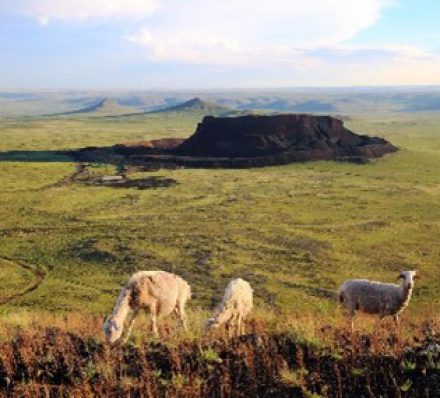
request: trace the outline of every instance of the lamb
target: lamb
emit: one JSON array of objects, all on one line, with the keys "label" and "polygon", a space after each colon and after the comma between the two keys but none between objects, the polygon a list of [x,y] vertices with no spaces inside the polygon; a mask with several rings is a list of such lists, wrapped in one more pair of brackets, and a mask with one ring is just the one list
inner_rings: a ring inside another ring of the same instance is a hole
[{"label": "lamb", "polygon": [[351,327],[353,331],[357,310],[367,313],[379,315],[380,321],[387,316],[393,316],[397,328],[399,324],[399,316],[408,305],[413,291],[414,281],[417,276],[415,271],[402,271],[398,278],[402,278],[402,285],[388,284],[361,279],[354,279],[345,281],[341,286],[339,290],[339,302],[349,310],[351,318]]},{"label": "lamb", "polygon": [[207,329],[219,328],[224,323],[228,328],[230,335],[234,333],[233,327],[235,326],[235,332],[237,335],[244,334],[245,330],[244,320],[253,307],[253,290],[248,282],[240,278],[238,278],[230,281],[226,288],[224,296],[221,303],[216,310],[215,316],[207,320]]},{"label": "lamb", "polygon": [[187,330],[187,322],[184,308],[186,303],[191,297],[191,289],[189,284],[184,280],[178,276],[164,271],[140,271],[131,276],[127,284],[121,291],[119,295],[115,306],[112,313],[107,319],[103,325],[103,329],[106,340],[111,343],[118,341],[121,337],[126,326],[126,335],[124,340],[127,340],[131,332],[133,325],[135,319],[140,310],[148,310],[151,315],[152,329],[155,336],[159,336],[157,325],[157,318],[171,314],[174,311],[178,315],[185,330]]}]

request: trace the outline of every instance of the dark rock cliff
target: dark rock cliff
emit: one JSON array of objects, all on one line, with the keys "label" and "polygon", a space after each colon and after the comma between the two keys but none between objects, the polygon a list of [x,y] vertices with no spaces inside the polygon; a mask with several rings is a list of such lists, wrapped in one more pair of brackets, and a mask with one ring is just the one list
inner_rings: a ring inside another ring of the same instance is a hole
[{"label": "dark rock cliff", "polygon": [[288,114],[271,116],[245,116],[233,118],[227,118],[205,117],[198,127],[196,132],[173,151],[177,155],[196,157],[231,158],[257,158],[269,156],[288,156],[293,160],[331,159],[350,156],[379,157],[387,153],[397,151],[395,147],[383,139],[356,134],[345,128],[342,121],[328,116],[316,116],[301,114]]},{"label": "dark rock cliff", "polygon": [[304,114],[286,114],[282,115],[262,116],[251,115],[236,117],[219,117],[207,116],[199,124],[195,133],[186,140],[170,138],[166,139],[116,145],[110,148],[86,148],[75,153],[76,158],[83,161],[106,161],[158,168],[162,167],[239,168],[258,167],[314,160],[337,160],[350,161],[361,164],[368,162],[368,158],[375,158],[397,151],[396,147],[382,138],[356,134],[345,128],[341,120],[327,116],[316,116]]}]

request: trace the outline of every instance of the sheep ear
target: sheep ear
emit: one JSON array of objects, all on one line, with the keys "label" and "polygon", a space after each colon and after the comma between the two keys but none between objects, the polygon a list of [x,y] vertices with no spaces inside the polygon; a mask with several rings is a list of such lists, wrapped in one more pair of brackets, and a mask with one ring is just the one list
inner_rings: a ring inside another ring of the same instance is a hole
[{"label": "sheep ear", "polygon": [[403,274],[401,272],[397,278],[398,279],[404,279],[405,278]]}]

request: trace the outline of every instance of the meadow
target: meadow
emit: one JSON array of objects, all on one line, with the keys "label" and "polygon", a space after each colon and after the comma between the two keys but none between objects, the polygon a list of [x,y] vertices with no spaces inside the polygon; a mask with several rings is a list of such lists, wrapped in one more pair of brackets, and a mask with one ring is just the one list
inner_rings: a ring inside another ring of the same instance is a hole
[{"label": "meadow", "polygon": [[[75,171],[75,162],[56,151],[89,146],[105,146],[117,143],[168,137],[186,137],[192,133],[201,117],[197,112],[123,117],[4,118],[0,120],[0,215],[0,328],[3,341],[49,326],[95,339],[101,345],[100,322],[110,312],[120,288],[134,271],[148,269],[162,269],[179,274],[191,284],[193,292],[190,309],[193,328],[185,338],[198,339],[203,319],[220,298],[228,281],[237,275],[247,279],[255,289],[256,309],[253,322],[263,322],[266,329],[278,333],[302,330],[309,342],[316,338],[313,331],[326,325],[339,326],[344,318],[336,304],[335,293],[343,279],[361,277],[393,282],[401,269],[417,269],[421,276],[404,319],[403,334],[409,338],[425,319],[437,320],[440,307],[439,250],[435,249],[440,237],[440,116],[435,113],[397,113],[378,116],[368,115],[347,120],[346,125],[355,132],[381,136],[399,147],[401,151],[365,165],[323,161],[247,170],[183,169],[133,173],[131,178],[143,178],[154,175],[175,179],[179,183],[172,187],[141,190],[133,188],[120,189],[66,182]],[[89,170],[98,176],[116,173],[114,165],[90,164]],[[360,320],[360,329],[370,331],[372,322]],[[144,341],[145,335],[138,327],[134,341]],[[177,333],[170,326],[169,341]]]},{"label": "meadow", "polygon": [[[439,252],[435,248],[440,236],[440,183],[438,177],[440,162],[440,118],[416,115],[384,120],[356,119],[346,123],[354,131],[383,136],[400,147],[400,151],[365,166],[333,162],[315,162],[246,170],[197,170],[185,169],[138,173],[134,177],[158,175],[175,179],[179,184],[174,187],[146,190],[86,186],[76,183],[58,187],[56,183],[75,171],[75,164],[64,156],[56,154],[58,150],[174,136],[185,137],[193,131],[201,115],[177,115],[116,118],[5,119],[0,122],[1,142],[0,247],[14,291],[25,288],[33,279],[32,269],[44,272],[44,279],[37,289],[3,306],[3,312],[25,309],[33,310],[66,311],[80,309],[96,314],[108,312],[121,284],[135,270],[159,268],[177,272],[189,280],[195,293],[194,305],[206,307],[220,294],[228,279],[241,274],[255,286],[258,304],[269,304],[288,313],[312,312],[317,314],[333,312],[335,304],[331,294],[345,278],[357,276],[392,281],[400,269],[418,269],[421,275],[414,297],[411,313],[428,308],[438,309],[440,282],[438,275]],[[114,166],[95,164],[89,168],[96,174],[115,174]],[[7,289],[1,293],[3,301],[10,293]],[[13,261],[29,267],[14,266]]]}]

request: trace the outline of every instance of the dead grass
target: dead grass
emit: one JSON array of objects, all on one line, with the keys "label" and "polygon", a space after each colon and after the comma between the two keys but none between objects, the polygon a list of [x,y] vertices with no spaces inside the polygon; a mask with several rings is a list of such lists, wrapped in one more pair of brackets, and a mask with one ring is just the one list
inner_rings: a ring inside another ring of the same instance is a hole
[{"label": "dead grass", "polygon": [[[333,325],[308,318],[297,318],[280,317],[278,321],[253,318],[247,324],[248,333],[238,338],[228,339],[223,332],[207,335],[194,333],[194,329],[187,334],[175,330],[168,321],[162,324],[160,340],[144,336],[135,336],[124,346],[110,346],[102,342],[100,330],[101,319],[83,314],[69,314],[63,317],[44,314],[38,320],[32,316],[8,319],[9,326],[0,331],[4,338],[0,345],[0,395],[55,397],[121,396],[140,397],[304,397],[419,396],[423,393],[434,394],[440,389],[440,323],[434,319],[405,320],[399,333],[395,333],[385,326],[371,333],[366,332],[367,321],[363,319],[357,332],[351,333],[337,321]],[[192,314],[192,322],[203,314]]]}]

